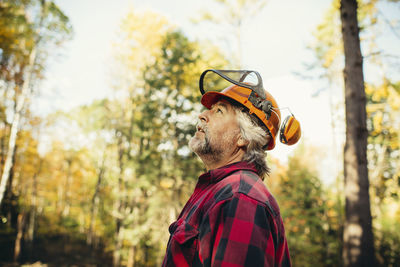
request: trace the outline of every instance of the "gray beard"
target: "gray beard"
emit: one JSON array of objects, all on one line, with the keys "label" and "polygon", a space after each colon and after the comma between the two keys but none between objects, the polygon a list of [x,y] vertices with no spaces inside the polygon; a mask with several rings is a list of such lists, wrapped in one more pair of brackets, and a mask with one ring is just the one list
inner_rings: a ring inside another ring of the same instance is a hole
[{"label": "gray beard", "polygon": [[192,137],[189,143],[189,148],[198,156],[204,161],[211,161],[218,162],[220,159],[223,151],[220,149],[212,146],[208,135],[207,129],[204,129],[205,133],[205,135],[204,140],[197,139],[195,135]]}]

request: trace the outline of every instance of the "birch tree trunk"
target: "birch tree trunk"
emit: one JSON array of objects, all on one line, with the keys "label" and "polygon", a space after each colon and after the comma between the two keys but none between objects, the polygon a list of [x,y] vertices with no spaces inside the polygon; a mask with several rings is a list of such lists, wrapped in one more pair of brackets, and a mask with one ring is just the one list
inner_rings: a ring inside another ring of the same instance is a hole
[{"label": "birch tree trunk", "polygon": [[346,141],[344,149],[344,169],[345,191],[345,217],[343,239],[343,258],[344,266],[374,266],[374,253],[371,210],[370,211],[369,185],[367,163],[367,141],[368,133],[366,125],[366,98],[364,85],[363,68],[363,59],[361,54],[358,23],[357,16],[357,0],[341,0],[340,10],[342,26],[342,35],[344,47],[345,62],[344,75],[345,88],[346,128]]},{"label": "birch tree trunk", "polygon": [[0,188],[0,207],[3,200],[8,178],[9,178],[9,174],[12,167],[12,159],[14,154],[14,150],[16,141],[21,114],[26,98],[29,92],[30,82],[35,61],[36,57],[36,47],[34,47],[30,53],[28,69],[26,75],[23,85],[21,93],[18,95],[17,100],[15,114],[12,122],[11,129],[8,146],[7,154],[5,162],[1,179]]}]

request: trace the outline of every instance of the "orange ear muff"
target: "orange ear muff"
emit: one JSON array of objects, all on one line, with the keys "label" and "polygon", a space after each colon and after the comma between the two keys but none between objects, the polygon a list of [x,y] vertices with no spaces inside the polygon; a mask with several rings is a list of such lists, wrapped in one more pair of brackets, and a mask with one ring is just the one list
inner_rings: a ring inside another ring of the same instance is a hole
[{"label": "orange ear muff", "polygon": [[290,145],[297,143],[301,136],[301,129],[300,124],[296,118],[291,115],[286,117],[280,129],[280,140],[283,144]]}]

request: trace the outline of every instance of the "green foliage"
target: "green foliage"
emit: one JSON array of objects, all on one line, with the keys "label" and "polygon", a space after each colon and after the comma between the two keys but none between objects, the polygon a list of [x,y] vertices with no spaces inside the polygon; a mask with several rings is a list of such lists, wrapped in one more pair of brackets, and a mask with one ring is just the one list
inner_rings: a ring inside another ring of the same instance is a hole
[{"label": "green foliage", "polygon": [[[3,171],[4,159],[6,154],[13,153],[13,161],[7,185],[7,198],[3,207],[1,217],[2,222],[0,227],[12,228],[21,230],[26,243],[32,242],[36,226],[35,219],[41,217],[44,210],[53,222],[48,224],[46,230],[49,232],[59,228],[57,222],[64,223],[57,212],[47,213],[61,207],[68,207],[63,210],[74,214],[75,209],[68,209],[75,204],[70,194],[57,194],[57,189],[63,189],[55,183],[68,180],[68,190],[74,190],[72,177],[79,180],[84,173],[79,168],[89,169],[81,165],[85,161],[80,158],[69,159],[63,162],[59,161],[56,154],[50,161],[45,157],[39,155],[37,138],[41,125],[40,119],[32,117],[27,104],[24,111],[25,123],[18,135],[15,148],[11,151],[6,151],[6,144],[10,136],[10,122],[15,115],[16,99],[20,95],[23,84],[32,90],[44,76],[44,71],[50,55],[65,41],[71,37],[72,29],[68,19],[53,1],[28,0],[12,1],[5,0],[0,2],[0,95],[1,124],[0,132],[1,154],[0,166]],[[70,218],[67,229],[76,227],[73,216],[69,217],[65,214],[65,218]],[[59,175],[65,165],[71,167],[69,172],[65,172],[65,176]],[[15,218],[20,215],[24,218],[21,227]],[[61,195],[62,200],[54,202]],[[26,97],[30,100],[31,96],[29,93]],[[68,177],[72,179],[61,179]],[[57,165],[56,169],[51,168]],[[76,190],[80,195],[80,190]],[[71,201],[68,205],[64,204]]]},{"label": "green foliage", "polygon": [[[206,50],[200,43],[191,41],[181,32],[168,27],[161,19],[150,19],[154,14],[145,15],[129,12],[121,29],[121,39],[115,45],[129,55],[128,59],[120,56],[117,48],[115,64],[122,73],[131,73],[134,78],[117,76],[113,76],[118,98],[98,100],[89,105],[79,107],[67,113],[60,112],[49,117],[53,124],[50,129],[56,129],[68,125],[68,130],[77,139],[85,140],[84,144],[80,144],[72,139],[54,142],[45,155],[45,168],[40,176],[48,182],[39,186],[58,189],[49,190],[43,197],[49,222],[57,222],[46,229],[52,232],[77,234],[85,232],[90,240],[103,240],[107,251],[114,251],[114,260],[124,265],[129,261],[135,262],[136,266],[160,266],[168,238],[168,225],[173,222],[193,189],[197,178],[203,168],[199,160],[189,151],[188,142],[195,129],[194,125],[200,108],[200,94],[197,89],[197,80],[201,72],[208,66],[223,67],[227,62],[217,50],[208,46]],[[140,26],[135,24],[137,17],[141,18]],[[139,42],[142,46],[131,45]]]},{"label": "green foliage", "polygon": [[[11,210],[2,210],[0,233],[9,243],[14,241],[17,227],[16,215],[36,211],[35,236],[36,251],[48,255],[63,251],[58,266],[71,255],[105,252],[107,265],[113,252],[121,253],[120,265],[124,266],[133,263],[137,266],[160,266],[169,234],[168,225],[173,222],[192,191],[198,175],[203,171],[203,166],[186,145],[194,132],[198,114],[201,108],[197,82],[200,74],[206,68],[225,68],[230,64],[217,47],[189,39],[164,18],[155,13],[130,11],[124,19],[115,44],[115,61],[112,65],[112,81],[116,97],[98,100],[65,113],[58,112],[46,118],[44,131],[47,135],[45,149],[40,152],[37,136],[44,126],[32,117],[18,136],[15,161],[13,167],[12,194],[7,201],[13,205]],[[294,266],[309,266],[314,265],[341,266],[343,207],[340,188],[324,188],[314,167],[318,159],[312,156],[315,150],[308,146],[299,148],[289,160],[288,166],[280,166],[273,172],[274,194],[279,201]],[[400,237],[397,233],[399,217],[398,198],[398,129],[392,125],[398,125],[398,84],[388,81],[379,86],[367,86],[370,139],[370,154],[373,159],[371,170],[380,170],[373,188],[381,207],[375,211],[384,214],[374,221],[377,249],[382,266],[395,266],[398,261]],[[36,45],[40,52],[35,71],[35,78],[42,78],[49,51],[71,37],[72,31],[67,17],[50,0],[42,10],[38,1],[1,1],[0,6],[1,78],[11,90],[19,91],[30,50]],[[330,13],[316,35],[322,42],[314,46],[322,67],[340,66],[341,52],[337,28],[330,27],[339,21],[336,13]],[[0,98],[0,138],[1,158],[5,155],[4,144],[9,135],[8,110],[13,108],[15,94],[6,93],[2,87],[0,93],[8,99]],[[231,18],[238,21],[237,7],[249,6],[248,12],[255,12],[266,2],[242,1],[229,2],[220,0],[218,4],[230,6]],[[44,20],[28,20],[27,11],[34,15],[45,14]],[[29,243],[28,229],[32,222],[27,220],[24,234],[25,242]],[[371,7],[363,13],[366,17],[375,12]],[[46,241],[64,246],[52,245],[46,250]],[[373,21],[363,24],[366,32]],[[41,22],[43,26],[38,37],[38,26]],[[385,148],[386,154],[377,153]],[[381,155],[384,164],[379,164]]]},{"label": "green foliage", "polygon": [[0,35],[1,51],[0,55],[1,69],[0,77],[6,81],[15,81],[16,84],[21,84],[23,78],[22,74],[28,62],[30,53],[35,46],[40,48],[35,66],[37,77],[41,77],[44,68],[44,64],[49,55],[49,51],[60,45],[71,37],[72,31],[72,27],[67,16],[60,10],[54,2],[50,1],[29,0],[19,1],[7,1],[0,2]]},{"label": "green foliage", "polygon": [[368,154],[370,161],[370,173],[375,193],[379,200],[377,204],[381,204],[387,198],[398,201],[400,196],[400,187],[398,183],[400,175],[400,170],[399,163],[400,157],[399,126],[400,108],[400,83],[392,83],[385,79],[380,85],[366,85],[366,91],[368,102],[367,107],[369,135],[368,144]]},{"label": "green foliage", "polygon": [[0,55],[1,61],[1,78],[9,81],[13,79],[10,67],[18,62],[26,62],[28,55],[26,50],[32,48],[34,35],[33,31],[29,24],[25,11],[25,6],[27,6],[30,1],[2,1],[0,4],[0,35],[1,51]]},{"label": "green foliage", "polygon": [[377,258],[380,266],[396,266],[399,262],[400,248],[398,245],[399,236],[397,230],[399,226],[399,214],[400,208],[399,204],[400,190],[400,170],[399,159],[400,161],[399,123],[398,119],[400,115],[400,84],[385,79],[379,84],[375,85],[367,84],[366,88],[367,100],[367,109],[368,119],[367,124],[369,132],[368,143],[368,149],[369,167],[372,187],[371,194],[374,196],[372,210],[376,217],[374,221],[375,244],[377,252]]},{"label": "green foliage", "polygon": [[[365,78],[366,82],[365,87],[367,98],[367,125],[369,133],[368,142],[368,167],[369,171],[371,203],[377,258],[382,266],[390,262],[394,262],[392,255],[399,253],[397,246],[389,247],[384,240],[395,240],[397,235],[389,225],[395,226],[394,220],[388,220],[388,207],[392,207],[392,214],[399,210],[398,200],[399,192],[399,139],[398,135],[399,99],[398,82],[391,78],[392,71],[387,71],[381,77],[374,72],[366,71]],[[310,46],[316,58],[313,67],[317,69],[319,76],[328,82],[328,88],[337,87],[342,88],[343,50],[341,40],[339,13],[339,1],[334,0],[322,23],[317,28],[314,34],[315,42]],[[358,1],[358,17],[360,28],[360,35],[364,59],[364,69],[369,70],[372,66],[384,69],[391,64],[377,41],[387,32],[388,21],[380,7],[381,1]],[[335,116],[341,108],[331,106]],[[332,114],[333,127],[337,127],[337,119]],[[393,25],[389,25],[390,33],[396,33]],[[336,91],[333,96],[339,95],[340,91]],[[382,80],[377,83],[373,80]],[[384,220],[387,224],[384,228]]]},{"label": "green foliage", "polygon": [[[313,33],[314,39],[309,45],[310,49],[315,56],[315,60],[308,66],[315,71],[318,78],[327,80],[331,86],[335,84],[342,88],[342,71],[344,67],[344,60],[341,27],[339,7],[340,7],[340,0],[333,0],[331,6],[325,13],[322,22],[318,25]],[[361,0],[358,3],[358,18],[360,30],[360,37],[362,44],[365,65],[376,64],[377,61],[382,61],[383,52],[377,52],[378,45],[377,40],[382,33],[378,21],[383,20],[383,15],[378,6],[378,0],[369,1]],[[381,55],[381,60],[376,59]]]},{"label": "green foliage", "polygon": [[[2,85],[0,88],[1,101],[0,102],[0,111],[1,117],[6,117],[1,121],[10,122],[15,110],[17,96],[21,94],[21,90],[25,81],[28,80],[28,86],[33,89],[44,76],[47,61],[62,44],[71,38],[72,34],[72,27],[67,16],[61,11],[53,1],[26,0],[16,1],[5,0],[0,2],[0,78]],[[32,51],[36,51],[34,61],[30,63],[30,58]],[[31,79],[27,79],[28,74],[30,74]]]},{"label": "green foliage", "polygon": [[313,164],[318,156],[315,150],[311,150],[308,145],[308,152],[304,145],[298,148],[293,156],[289,157],[287,170],[282,172],[272,179],[279,179],[272,188],[272,190],[279,203],[287,237],[293,266],[313,266],[317,265],[330,266],[340,266],[341,243],[340,239],[341,227],[341,210],[342,208],[335,198],[335,194],[332,191],[324,189]]},{"label": "green foliage", "polygon": [[376,244],[379,265],[383,267],[384,266],[393,267],[397,266],[400,262],[400,235],[398,230],[400,226],[400,213],[394,214],[393,215],[393,211],[397,209],[390,205],[386,207],[387,213],[378,219],[377,220],[379,226],[376,228],[378,228],[375,232],[375,246]]},{"label": "green foliage", "polygon": [[[176,217],[179,210],[187,199],[196,179],[202,168],[200,163],[189,151],[187,144],[194,131],[193,123],[194,115],[199,108],[199,98],[200,94],[193,90],[193,83],[200,75],[201,67],[204,63],[198,44],[190,41],[179,31],[170,31],[162,39],[159,55],[153,62],[143,68],[143,87],[137,87],[129,93],[127,123],[125,124],[112,126],[120,133],[120,138],[128,143],[123,151],[124,155],[123,159],[125,167],[131,169],[133,178],[125,177],[127,181],[123,190],[127,192],[133,192],[132,199],[127,201],[131,207],[131,212],[124,215],[124,241],[127,245],[126,250],[135,247],[136,255],[136,263],[143,266],[150,264],[149,259],[156,257],[155,265],[160,265],[168,235],[167,227]],[[145,252],[145,257],[140,257],[141,251]]]}]

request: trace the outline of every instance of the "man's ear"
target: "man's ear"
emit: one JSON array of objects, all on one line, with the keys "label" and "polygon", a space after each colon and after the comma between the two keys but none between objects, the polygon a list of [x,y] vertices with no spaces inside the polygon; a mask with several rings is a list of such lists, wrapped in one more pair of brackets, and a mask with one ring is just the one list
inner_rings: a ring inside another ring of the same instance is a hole
[{"label": "man's ear", "polygon": [[241,135],[238,139],[237,143],[238,147],[242,148],[247,147],[247,146],[249,143],[249,141],[244,139]]}]

